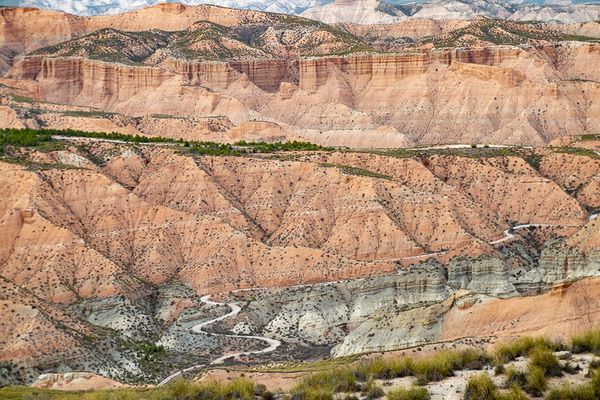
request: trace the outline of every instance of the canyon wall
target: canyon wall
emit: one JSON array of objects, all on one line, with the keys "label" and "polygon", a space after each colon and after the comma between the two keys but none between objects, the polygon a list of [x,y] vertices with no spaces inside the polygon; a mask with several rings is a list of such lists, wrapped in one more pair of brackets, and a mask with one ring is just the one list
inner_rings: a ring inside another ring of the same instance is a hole
[{"label": "canyon wall", "polygon": [[18,61],[7,75],[10,79],[8,86],[22,88],[19,94],[41,100],[81,106],[93,106],[103,110],[141,116],[153,113],[186,117],[225,116],[236,125],[249,120],[275,122],[289,138],[304,137],[322,144],[345,145],[356,143],[362,147],[390,147],[415,143],[470,143],[543,145],[558,137],[600,131],[600,71],[595,67],[600,61],[600,44],[571,43],[531,47],[509,47],[505,46],[432,50],[394,54],[362,54],[313,58],[219,62],[190,62],[169,58],[156,65],[133,66],[73,58],[26,57]]},{"label": "canyon wall", "polygon": [[[595,327],[600,321],[600,301],[590,300],[583,308],[580,302],[600,291],[600,252],[596,251],[586,254],[567,248],[559,241],[544,249],[540,266],[530,265],[527,270],[512,269],[501,258],[487,257],[456,259],[447,269],[432,261],[403,271],[397,275],[265,291],[259,290],[235,294],[241,299],[256,298],[244,310],[233,327],[234,331],[243,329],[289,342],[333,346],[332,355],[339,356],[369,352],[386,351],[469,337],[497,340],[524,334],[549,334],[557,338]],[[560,312],[554,315],[544,315],[543,321],[552,321],[558,325],[556,330],[545,329],[538,319],[530,316],[534,304],[548,304],[555,308],[562,297]],[[479,318],[489,320],[489,324],[476,324]],[[467,326],[462,325],[466,318]]]},{"label": "canyon wall", "polygon": [[90,99],[97,106],[110,103],[124,101],[129,99],[142,91],[155,89],[174,76],[167,71],[156,68],[127,66],[120,64],[99,62],[76,58],[57,58],[27,57],[16,64],[9,74],[9,78],[21,80],[31,80],[39,82],[40,96],[47,101],[62,103],[77,103],[79,99]]},{"label": "canyon wall", "polygon": [[261,89],[268,92],[274,92],[279,90],[281,83],[292,79],[291,72],[295,63],[297,62],[285,60],[255,60],[224,62],[191,62],[171,59],[162,64],[168,68],[183,76],[188,80],[195,84],[203,85],[225,89],[236,81],[244,73],[249,81],[253,83]]},{"label": "canyon wall", "polygon": [[330,65],[334,66],[340,72],[347,75],[351,81],[366,82],[374,88],[387,88],[402,79],[423,74],[431,67],[437,65],[444,65],[448,66],[456,62],[491,66],[500,65],[507,60],[514,60],[523,55],[523,51],[519,48],[505,47],[458,49],[418,52],[403,54],[368,54],[344,57],[335,57],[304,59],[300,63],[300,86],[303,90],[314,92],[326,83],[330,76]]}]

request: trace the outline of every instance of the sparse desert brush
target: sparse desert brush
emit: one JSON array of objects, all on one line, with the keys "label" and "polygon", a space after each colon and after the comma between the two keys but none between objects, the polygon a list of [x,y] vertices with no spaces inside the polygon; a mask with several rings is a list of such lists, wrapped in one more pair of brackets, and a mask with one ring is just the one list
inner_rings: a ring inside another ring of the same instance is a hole
[{"label": "sparse desert brush", "polygon": [[434,356],[416,361],[415,364],[415,374],[427,382],[442,380],[444,378],[453,376],[455,370],[470,369],[480,369],[489,361],[489,357],[482,350],[476,349],[461,350],[463,351],[450,350],[438,352]]},{"label": "sparse desert brush", "polygon": [[453,376],[454,371],[465,369],[480,369],[490,361],[490,357],[482,350],[478,349],[467,349],[465,350],[451,350],[441,351],[431,356],[416,360],[406,357],[387,359],[380,358],[362,364],[356,368],[355,374],[359,379],[366,380],[370,378],[381,379],[392,379],[400,377],[413,376],[418,376],[420,384],[425,384],[429,382],[442,380],[447,377]]},{"label": "sparse desert brush", "polygon": [[594,399],[596,400],[600,398],[600,373],[596,372],[591,372],[591,380],[586,384],[571,386],[566,384],[552,389],[549,393],[547,397],[548,400],[589,400]]},{"label": "sparse desert brush", "polygon": [[359,374],[365,377],[365,381],[368,377],[373,377],[377,379],[392,379],[400,377],[411,376],[415,374],[415,362],[410,358],[403,358],[383,359],[379,358],[362,365],[358,369]]},{"label": "sparse desert brush", "polygon": [[548,400],[596,400],[597,398],[591,385],[582,385],[572,386],[565,384],[551,390],[546,398]]},{"label": "sparse desert brush", "polygon": [[525,387],[527,382],[526,375],[523,371],[518,370],[515,366],[511,366],[506,369],[506,386],[512,386],[516,385],[520,387]]},{"label": "sparse desert brush", "polygon": [[299,391],[294,390],[292,393],[292,400],[333,400],[333,393],[329,390],[325,388],[317,387],[316,388],[310,387],[306,387]]},{"label": "sparse desert brush", "polygon": [[483,368],[487,364],[491,362],[491,358],[488,353],[480,349],[472,348],[460,351],[461,360],[460,360],[459,369],[463,369],[478,370]]},{"label": "sparse desert brush", "polygon": [[387,393],[386,398],[389,400],[430,400],[430,395],[426,388],[420,387],[411,387],[409,388],[399,387]]},{"label": "sparse desert brush", "polygon": [[600,368],[600,359],[596,358],[595,358],[591,360],[589,366],[590,369],[596,369]]},{"label": "sparse desert brush", "polygon": [[371,379],[368,382],[365,386],[364,391],[363,389],[363,394],[367,400],[373,400],[378,399],[384,396],[385,394],[383,390],[375,381]]},{"label": "sparse desert brush", "polygon": [[496,395],[495,400],[527,400],[529,399],[525,392],[517,385],[512,385],[509,390],[501,392]]},{"label": "sparse desert brush", "polygon": [[354,370],[350,368],[344,368],[314,373],[306,377],[294,388],[293,393],[295,398],[308,400],[320,398],[319,396],[326,394],[331,396],[335,393],[353,393],[358,392],[361,388],[357,381],[357,378]]},{"label": "sparse desert brush", "polygon": [[573,336],[571,339],[571,351],[574,353],[579,353],[590,352],[596,354],[600,354],[600,330],[595,330]]},{"label": "sparse desert brush", "polygon": [[502,343],[496,346],[495,353],[496,363],[501,364],[512,361],[519,357],[528,355],[533,348],[543,348],[555,351],[566,349],[563,343],[559,341],[555,341],[545,337],[538,337],[534,338],[530,337],[523,337],[513,341]]},{"label": "sparse desert brush", "polygon": [[495,400],[497,395],[497,389],[490,376],[486,373],[482,373],[477,375],[471,376],[468,380],[467,385],[465,391],[464,400]]}]

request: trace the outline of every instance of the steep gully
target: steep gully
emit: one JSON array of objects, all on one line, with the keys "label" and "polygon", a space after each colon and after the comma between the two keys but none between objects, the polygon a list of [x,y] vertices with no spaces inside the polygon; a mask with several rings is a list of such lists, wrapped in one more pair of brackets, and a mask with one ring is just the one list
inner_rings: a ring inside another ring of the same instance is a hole
[{"label": "steep gully", "polygon": [[[268,344],[268,347],[261,350],[242,352],[229,353],[218,358],[212,361],[209,365],[216,365],[223,364],[225,360],[237,358],[243,355],[256,355],[269,353],[274,351],[281,345],[281,341],[263,336],[239,335],[229,334],[209,333],[203,329],[215,323],[237,315],[241,312],[241,307],[235,303],[225,303],[215,302],[210,300],[210,294],[201,298],[201,302],[208,305],[223,306],[228,306],[231,311],[219,317],[194,325],[191,329],[192,332],[199,334],[211,334],[216,336],[245,339],[254,339],[262,341]],[[491,245],[497,245],[512,240],[515,236],[515,231],[535,227],[552,227],[557,225],[545,224],[523,224],[507,229],[504,233],[504,238],[490,242]],[[174,373],[159,383],[158,386],[163,386],[185,373],[205,367],[205,364],[200,364]],[[434,257],[448,252],[437,252],[402,258],[396,261]],[[589,216],[589,221],[595,220],[600,214],[596,213]],[[253,289],[244,289],[239,291],[245,291]]]}]

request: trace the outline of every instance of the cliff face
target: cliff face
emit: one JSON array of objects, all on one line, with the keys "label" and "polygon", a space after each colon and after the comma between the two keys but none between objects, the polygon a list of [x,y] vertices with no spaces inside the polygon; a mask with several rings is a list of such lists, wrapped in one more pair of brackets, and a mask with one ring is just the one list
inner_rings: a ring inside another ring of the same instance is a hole
[{"label": "cliff face", "polygon": [[261,89],[268,92],[275,92],[279,90],[281,83],[292,78],[290,75],[294,62],[290,62],[285,60],[241,61],[223,63],[215,63],[189,62],[177,60],[170,60],[162,64],[168,68],[172,69],[183,76],[188,80],[196,84],[225,89],[241,77],[241,75],[245,75],[247,79]]},{"label": "cliff face", "polygon": [[[536,39],[513,46],[495,46],[485,36],[474,45],[449,44],[456,47],[434,48],[458,31],[461,38],[473,31],[479,35],[486,21],[462,22],[409,21],[389,27],[388,37],[383,26],[348,28],[362,37],[358,38],[341,29],[294,17],[209,6],[191,7],[167,3],[121,15],[86,18],[28,9],[2,9],[0,15],[0,38],[4,38],[0,71],[12,65],[20,54],[63,40],[77,38],[16,61],[5,83],[16,95],[72,105],[97,107],[102,111],[124,113],[124,118],[160,114],[185,118],[224,117],[237,126],[250,120],[273,123],[281,128],[276,137],[300,138],[324,144],[360,147],[393,147],[436,143],[545,144],[557,137],[600,131],[599,44],[584,42],[566,42],[559,31],[520,23],[519,39],[534,31]],[[408,35],[418,36],[435,35],[437,41],[409,50],[395,42]],[[356,53],[372,43],[392,42],[395,54]],[[113,121],[85,120],[84,126],[136,131],[137,127],[121,127]],[[10,126],[38,126],[51,117],[22,119],[10,122]],[[230,140],[188,129],[180,135],[187,138]],[[45,21],[53,28],[46,37],[36,30],[35,20]],[[122,51],[114,43],[113,36],[135,48]],[[106,35],[81,36],[106,29]],[[192,121],[180,125],[197,126]],[[115,58],[128,65],[115,64]]]},{"label": "cliff face", "polygon": [[[367,83],[374,88],[388,88],[403,79],[413,76],[424,74],[429,68],[441,65],[449,66],[455,63],[472,64],[494,66],[516,59],[523,54],[521,50],[514,48],[472,48],[474,49],[435,51],[396,55],[363,55],[347,57],[320,58],[301,60],[300,65],[300,86],[303,90],[314,92],[326,83],[330,76],[328,64],[334,66],[337,71],[347,75],[351,82]],[[487,78],[494,76],[496,74],[490,73]]]},{"label": "cliff face", "polygon": [[156,89],[173,76],[171,73],[157,68],[139,68],[116,64],[93,62],[77,58],[53,58],[29,57],[21,61],[13,68],[9,77],[21,80],[34,80],[40,83],[40,93],[43,99],[54,102],[71,104],[80,102],[87,98],[92,103],[104,105],[127,100],[143,91]]},{"label": "cliff face", "polygon": [[[158,114],[190,118],[197,117],[225,116],[237,124],[248,120],[248,109],[235,99],[198,86],[190,85],[182,76],[161,68],[138,66],[133,66],[74,58],[58,58],[28,57],[19,61],[11,70],[9,76],[12,82],[22,85],[27,82],[35,82],[35,89],[25,87],[27,94],[40,100],[72,105],[94,107],[96,113],[100,111],[118,112],[131,116],[147,116]],[[224,69],[218,68],[214,74],[208,73],[204,74],[214,82],[226,84],[222,73]],[[196,137],[192,132],[185,133]]]},{"label": "cliff face", "polygon": [[[21,54],[27,53],[36,49],[58,43],[84,33],[86,30],[83,18],[61,13],[28,8],[15,8],[1,7],[0,12],[0,74],[4,73],[10,68],[13,58]],[[45,29],[40,29],[41,25]]]},{"label": "cliff face", "polygon": [[598,74],[595,64],[600,61],[600,46],[592,44],[571,44],[533,48],[501,47],[435,50],[393,55],[367,54],[343,57],[302,58],[298,61],[276,60],[222,62],[189,62],[168,58],[156,66],[131,66],[72,58],[26,57],[14,66],[9,74],[12,86],[22,87],[25,95],[53,102],[98,107],[137,116],[151,113],[193,117],[200,116],[226,116],[237,125],[251,118],[279,123],[288,137],[304,136],[319,143],[341,145],[349,143],[362,147],[382,147],[411,143],[481,142],[499,144],[543,144],[557,137],[600,129]]}]

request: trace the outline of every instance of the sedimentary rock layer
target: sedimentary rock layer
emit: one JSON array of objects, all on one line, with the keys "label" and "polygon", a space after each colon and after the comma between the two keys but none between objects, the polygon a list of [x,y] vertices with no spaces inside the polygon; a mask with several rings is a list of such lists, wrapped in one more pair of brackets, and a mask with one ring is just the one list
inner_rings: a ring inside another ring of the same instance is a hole
[{"label": "sedimentary rock layer", "polygon": [[191,62],[167,59],[158,66],[129,66],[75,58],[28,57],[18,62],[11,70],[7,84],[21,89],[19,93],[47,101],[83,106],[100,107],[104,110],[138,116],[157,114],[184,117],[226,117],[236,125],[249,120],[262,120],[278,124],[289,138],[303,137],[320,143],[340,145],[348,143],[362,147],[390,147],[415,143],[475,142],[537,145],[546,143],[557,137],[600,130],[599,87],[600,76],[595,66],[600,60],[600,46],[593,44],[558,44],[535,47],[496,47],[436,50],[387,55],[367,54],[339,57],[302,58],[296,61],[283,60],[245,61],[223,63]]}]

